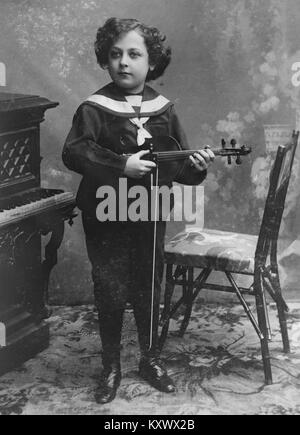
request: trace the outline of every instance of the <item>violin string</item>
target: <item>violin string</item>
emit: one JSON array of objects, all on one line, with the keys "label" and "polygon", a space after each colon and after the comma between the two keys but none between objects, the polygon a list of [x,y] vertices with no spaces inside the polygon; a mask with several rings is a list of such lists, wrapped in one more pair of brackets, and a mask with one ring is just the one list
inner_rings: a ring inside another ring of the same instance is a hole
[{"label": "violin string", "polygon": [[[178,154],[176,154],[169,152],[165,152],[157,153],[157,156],[158,160],[162,161],[165,160],[182,160],[189,156],[195,154],[193,153],[197,151],[190,151],[185,153],[183,152],[178,152]],[[225,154],[219,151],[215,151],[214,153],[216,156],[221,155],[222,155],[226,156],[230,154]]]},{"label": "violin string", "polygon": [[[183,152],[179,151],[174,153],[170,152],[155,152],[153,153],[159,161],[170,161],[175,160],[173,161],[183,160],[197,152],[198,151],[191,151]],[[230,156],[234,157],[235,156],[243,155],[244,154],[237,151],[225,150],[212,150],[216,156],[226,157]],[[128,156],[133,155],[131,154],[127,154]]]}]

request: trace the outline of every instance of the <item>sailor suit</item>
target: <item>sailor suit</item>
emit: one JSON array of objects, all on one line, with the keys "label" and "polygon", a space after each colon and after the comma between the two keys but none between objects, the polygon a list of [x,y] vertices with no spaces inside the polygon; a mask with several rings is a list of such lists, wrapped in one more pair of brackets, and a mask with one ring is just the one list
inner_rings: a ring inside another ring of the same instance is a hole
[{"label": "sailor suit", "polygon": [[[141,96],[129,96],[114,84],[110,83],[85,100],[76,111],[71,129],[67,137],[63,151],[63,161],[68,168],[82,175],[81,181],[77,196],[77,204],[83,213],[83,222],[86,238],[88,255],[92,265],[92,275],[94,283],[95,302],[99,312],[100,332],[104,352],[118,353],[122,323],[122,314],[128,301],[132,304],[137,325],[140,345],[142,353],[149,351],[149,336],[153,251],[153,222],[108,222],[102,223],[97,220],[95,211],[99,201],[96,197],[96,192],[99,186],[109,185],[118,190],[119,177],[125,177],[124,172],[128,154],[148,137],[168,135],[174,137],[183,149],[189,148],[172,103],[147,85]],[[165,222],[157,222],[154,308],[153,331],[156,337],[158,325],[158,314],[160,295],[160,284],[162,279],[165,227]],[[206,175],[206,171],[200,172],[191,166],[187,158],[174,181],[192,185],[201,183]],[[139,180],[128,179],[129,185],[139,184]],[[152,351],[157,346],[154,342]]]}]

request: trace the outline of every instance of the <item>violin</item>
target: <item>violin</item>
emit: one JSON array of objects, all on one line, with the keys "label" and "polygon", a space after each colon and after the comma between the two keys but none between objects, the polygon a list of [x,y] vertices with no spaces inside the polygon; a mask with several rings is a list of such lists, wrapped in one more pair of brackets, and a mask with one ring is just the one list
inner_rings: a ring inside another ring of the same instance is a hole
[{"label": "violin", "polygon": [[[129,156],[139,151],[145,150],[149,150],[149,155],[143,156],[143,160],[150,160],[156,163],[158,167],[158,185],[167,184],[174,180],[182,167],[182,161],[200,150],[182,150],[180,145],[175,138],[168,136],[157,136],[150,139],[146,139],[144,145],[134,148],[132,153],[125,155]],[[236,147],[236,140],[232,139],[230,142],[231,147],[227,147],[224,139],[221,140],[221,148],[210,148],[216,156],[226,157],[229,165],[232,163],[232,157],[236,157],[236,164],[240,165],[242,163],[241,156],[245,156],[251,152],[251,148],[244,145],[240,147]],[[146,179],[150,176],[148,174],[143,177]]]}]

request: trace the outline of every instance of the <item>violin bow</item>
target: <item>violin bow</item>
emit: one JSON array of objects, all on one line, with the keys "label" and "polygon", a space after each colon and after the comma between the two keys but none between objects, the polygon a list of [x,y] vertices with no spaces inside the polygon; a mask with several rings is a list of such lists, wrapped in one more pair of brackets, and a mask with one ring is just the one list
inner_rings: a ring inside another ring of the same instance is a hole
[{"label": "violin bow", "polygon": [[153,178],[153,174],[151,174],[151,190],[155,189],[155,195],[154,218],[153,242],[152,268],[152,272],[151,295],[151,303],[150,322],[150,326],[149,345],[148,350],[150,350],[153,344],[153,331],[154,309],[154,304],[155,282],[156,256],[156,247],[157,225],[158,201],[158,165],[156,165],[154,179]]},{"label": "violin bow", "polygon": [[[151,190],[155,189],[154,204],[154,219],[153,238],[153,242],[152,265],[152,271],[151,294],[151,303],[150,320],[150,324],[149,345],[148,350],[150,350],[153,344],[153,330],[154,308],[154,303],[155,281],[156,257],[156,245],[157,223],[158,201],[158,165],[156,165],[154,176],[152,172],[151,177]],[[153,151],[153,147],[150,147],[150,153],[154,152]]]}]

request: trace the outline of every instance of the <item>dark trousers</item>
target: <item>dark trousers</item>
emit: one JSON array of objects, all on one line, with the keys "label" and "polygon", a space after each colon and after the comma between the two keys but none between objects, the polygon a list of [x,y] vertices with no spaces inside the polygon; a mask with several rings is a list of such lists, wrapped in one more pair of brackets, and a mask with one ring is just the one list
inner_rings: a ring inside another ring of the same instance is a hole
[{"label": "dark trousers", "polygon": [[154,295],[152,297],[153,245],[154,223],[150,222],[126,223],[113,222],[107,223],[100,223],[96,219],[83,215],[83,224],[86,237],[87,251],[92,267],[92,276],[94,284],[95,303],[99,316],[99,326],[103,352],[103,361],[104,365],[110,361],[119,359],[123,315],[127,301],[132,305],[138,332],[138,336],[142,357],[149,357],[156,356],[158,351],[158,324],[159,318],[160,286],[163,274],[163,265],[165,226],[165,222],[157,222]]}]

